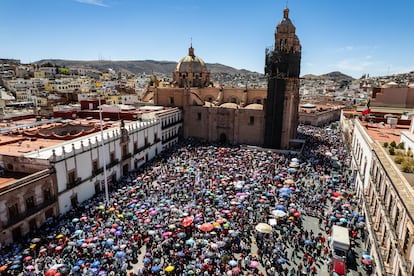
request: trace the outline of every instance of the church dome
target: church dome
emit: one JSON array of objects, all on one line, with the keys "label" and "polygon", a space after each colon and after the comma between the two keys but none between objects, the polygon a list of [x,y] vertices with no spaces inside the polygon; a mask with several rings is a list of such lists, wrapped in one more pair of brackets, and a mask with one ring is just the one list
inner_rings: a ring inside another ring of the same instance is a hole
[{"label": "church dome", "polygon": [[190,46],[189,50],[188,55],[183,57],[178,63],[176,69],[177,72],[185,73],[183,72],[192,73],[199,73],[206,72],[207,68],[203,60],[199,57],[194,55],[194,48]]},{"label": "church dome", "polygon": [[184,57],[179,61],[175,70],[173,73],[173,83],[179,87],[200,87],[198,88],[207,87],[210,83],[210,73],[207,68],[203,60],[199,57],[194,54],[194,49],[191,45],[188,52],[188,55]]}]

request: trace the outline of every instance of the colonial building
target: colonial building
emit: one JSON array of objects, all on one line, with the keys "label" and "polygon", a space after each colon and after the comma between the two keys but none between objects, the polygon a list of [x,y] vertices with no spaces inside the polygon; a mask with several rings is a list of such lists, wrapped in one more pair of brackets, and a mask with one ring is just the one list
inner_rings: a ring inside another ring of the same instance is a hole
[{"label": "colonial building", "polygon": [[57,215],[58,211],[56,181],[55,169],[49,167],[48,162],[44,162],[30,158],[11,156],[0,156],[1,163],[6,165],[1,168],[0,185],[0,244],[9,244],[15,241],[20,241],[27,233],[32,233],[49,218]]},{"label": "colonial building", "polygon": [[141,112],[140,120],[117,121],[103,120],[101,133],[99,120],[93,118],[70,120],[57,119],[41,122],[29,121],[19,122],[19,125],[2,128],[0,139],[0,243],[9,244],[18,240],[44,223],[47,219],[67,212],[75,206],[97,194],[111,189],[113,183],[123,177],[128,177],[130,171],[143,165],[164,150],[178,142],[179,133],[181,128],[181,112],[178,108],[144,107],[138,112]]},{"label": "colonial building", "polygon": [[352,166],[357,193],[361,201],[361,206],[366,219],[364,229],[366,237],[364,246],[373,257],[375,275],[414,275],[414,205],[413,174],[403,173],[391,157],[388,149],[384,147],[384,143],[399,142],[399,138],[402,131],[398,128],[380,123],[360,121],[357,117],[350,119],[342,115],[341,126],[349,132],[345,137],[349,137],[351,133]]},{"label": "colonial building", "polygon": [[[210,79],[210,74],[203,60],[195,55],[195,51],[191,44],[186,56],[179,61],[173,74],[173,80],[170,85],[161,87],[154,80],[153,85],[142,98],[148,100],[152,99],[155,105],[180,107],[183,111],[183,138],[194,137],[211,142],[226,142],[232,144],[246,144],[286,149],[290,147],[290,140],[296,138],[296,130],[298,123],[299,84],[300,53],[301,47],[295,33],[295,28],[288,17],[288,9],[284,13],[284,17],[278,26],[275,36],[275,50],[272,54],[268,51],[266,68],[269,78],[270,89],[242,88],[214,87]],[[278,62],[279,56],[283,56],[283,62]],[[266,109],[263,108],[267,99]]]}]

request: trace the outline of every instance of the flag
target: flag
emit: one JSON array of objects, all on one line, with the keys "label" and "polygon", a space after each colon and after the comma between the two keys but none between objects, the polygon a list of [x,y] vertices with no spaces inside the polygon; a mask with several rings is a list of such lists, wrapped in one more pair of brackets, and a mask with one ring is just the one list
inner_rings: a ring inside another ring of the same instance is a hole
[{"label": "flag", "polygon": [[366,115],[370,113],[371,112],[370,105],[370,99],[369,99],[364,108],[362,111],[362,115]]}]

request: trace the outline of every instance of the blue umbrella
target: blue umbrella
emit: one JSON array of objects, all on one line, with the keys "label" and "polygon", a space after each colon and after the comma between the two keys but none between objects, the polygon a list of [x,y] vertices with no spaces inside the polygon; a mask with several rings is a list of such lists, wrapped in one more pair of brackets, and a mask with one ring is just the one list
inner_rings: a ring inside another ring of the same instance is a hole
[{"label": "blue umbrella", "polygon": [[125,255],[126,253],[122,251],[119,251],[115,253],[115,257],[120,259],[121,258],[125,257]]},{"label": "blue umbrella", "polygon": [[185,243],[188,245],[193,245],[195,243],[194,239],[188,239],[188,241],[187,239]]},{"label": "blue umbrella", "polygon": [[78,266],[74,266],[72,269],[73,272],[79,272],[80,271],[80,267]]},{"label": "blue umbrella", "polygon": [[143,264],[146,265],[150,264],[151,263],[151,259],[147,257],[143,259]]},{"label": "blue umbrella", "polygon": [[11,268],[8,269],[15,270],[21,268],[21,265],[17,264],[15,264],[9,267]]},{"label": "blue umbrella", "polygon": [[335,216],[331,216],[330,219],[332,221],[336,221],[337,219]]},{"label": "blue umbrella", "polygon": [[160,272],[161,268],[158,266],[152,266],[151,270],[153,273],[157,273]]},{"label": "blue umbrella", "polygon": [[180,234],[179,232],[177,236],[182,239],[186,237],[186,234],[184,232],[180,232]]},{"label": "blue umbrella", "polygon": [[279,263],[277,264],[285,264],[286,262],[286,260],[282,258],[278,258],[277,262]]},{"label": "blue umbrella", "polygon": [[77,260],[75,263],[76,266],[79,266],[85,264],[85,260]]},{"label": "blue umbrella", "polygon": [[111,246],[114,244],[114,240],[112,239],[107,239],[106,241],[106,245]]},{"label": "blue umbrella", "polygon": [[280,193],[279,196],[281,198],[285,197],[286,198],[290,197],[290,194],[288,193]]},{"label": "blue umbrella", "polygon": [[277,210],[284,211],[285,212],[286,211],[286,207],[283,205],[276,205],[274,209]]},{"label": "blue umbrella", "polygon": [[178,257],[184,257],[185,255],[185,253],[181,251],[180,250],[177,254]]},{"label": "blue umbrella", "polygon": [[100,261],[96,260],[98,261],[94,261],[91,265],[91,267],[95,268],[98,267],[99,267],[100,263],[101,265]]},{"label": "blue umbrella", "polygon": [[293,168],[289,168],[288,171],[290,173],[296,173],[297,171],[297,170]]},{"label": "blue umbrella", "polygon": [[360,222],[365,222],[365,218],[363,217],[359,217],[358,220]]},{"label": "blue umbrella", "polygon": [[313,245],[313,242],[310,240],[305,240],[304,243],[306,245]]},{"label": "blue umbrella", "polygon": [[343,223],[347,223],[347,219],[345,218],[340,218],[340,222]]},{"label": "blue umbrella", "polygon": [[290,193],[293,191],[287,187],[283,187],[279,189],[279,193]]},{"label": "blue umbrella", "polygon": [[73,233],[76,235],[81,235],[83,232],[84,231],[80,229],[78,230],[77,230]]}]

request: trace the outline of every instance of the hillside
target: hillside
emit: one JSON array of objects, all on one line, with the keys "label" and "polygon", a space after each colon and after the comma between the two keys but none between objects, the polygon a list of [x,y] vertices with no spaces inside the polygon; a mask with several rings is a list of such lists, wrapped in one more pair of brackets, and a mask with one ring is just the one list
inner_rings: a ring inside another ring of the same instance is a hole
[{"label": "hillside", "polygon": [[[33,63],[36,64],[40,64],[51,63],[59,66],[72,67],[92,68],[100,71],[104,71],[110,68],[114,69],[116,71],[120,71],[135,74],[145,73],[149,74],[153,72],[158,74],[171,75],[177,66],[177,62],[167,61],[143,60],[121,61],[98,60],[92,61],[71,60],[51,59],[45,59]],[[221,73],[234,75],[239,74],[260,74],[243,69],[240,70],[235,68],[217,63],[206,63],[207,67],[210,72],[214,74],[217,73]]]},{"label": "hillside", "polygon": [[325,74],[319,75],[308,74],[301,77],[304,79],[311,79],[318,80],[316,79],[325,80],[332,80],[337,82],[342,81],[351,81],[355,79],[350,76],[349,76],[337,71],[336,71]]}]

